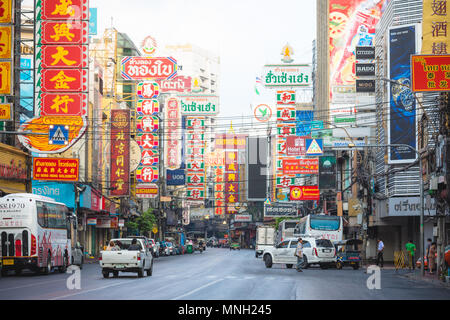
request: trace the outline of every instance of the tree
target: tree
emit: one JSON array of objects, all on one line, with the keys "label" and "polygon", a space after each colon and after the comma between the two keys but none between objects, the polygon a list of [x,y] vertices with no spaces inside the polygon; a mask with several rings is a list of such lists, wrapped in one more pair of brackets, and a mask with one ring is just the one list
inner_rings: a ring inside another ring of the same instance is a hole
[{"label": "tree", "polygon": [[137,217],[135,221],[138,225],[138,228],[141,234],[150,234],[150,233],[153,228],[157,223],[157,221],[156,217],[153,212],[154,210],[153,208],[149,208],[148,210],[144,212],[141,216]]}]

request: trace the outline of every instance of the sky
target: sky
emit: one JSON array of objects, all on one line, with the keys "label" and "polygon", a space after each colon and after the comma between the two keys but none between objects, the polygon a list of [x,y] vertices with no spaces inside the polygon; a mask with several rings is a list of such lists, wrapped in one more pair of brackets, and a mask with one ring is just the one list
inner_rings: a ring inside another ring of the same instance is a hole
[{"label": "sky", "polygon": [[98,36],[102,35],[105,28],[113,26],[120,32],[126,33],[138,46],[147,35],[153,36],[161,47],[167,44],[194,44],[220,57],[220,112],[217,118],[229,121],[233,118],[233,123],[240,123],[242,118],[248,123],[253,114],[250,105],[275,101],[275,90],[260,90],[261,95],[257,96],[255,92],[256,76],[261,76],[264,64],[273,63],[281,63],[281,50],[287,42],[294,50],[294,63],[312,63],[312,43],[316,35],[315,0],[143,0],[90,0],[90,8],[98,7]]}]

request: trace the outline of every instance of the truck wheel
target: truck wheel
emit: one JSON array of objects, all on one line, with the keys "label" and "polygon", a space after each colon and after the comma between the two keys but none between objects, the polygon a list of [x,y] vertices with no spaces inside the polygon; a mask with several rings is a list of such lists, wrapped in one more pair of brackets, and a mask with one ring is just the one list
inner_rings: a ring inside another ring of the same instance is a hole
[{"label": "truck wheel", "polygon": [[270,255],[268,253],[264,258],[266,268],[271,268],[272,266],[272,259]]},{"label": "truck wheel", "polygon": [[147,276],[152,276],[153,266],[153,259],[150,267],[147,271]]},{"label": "truck wheel", "polygon": [[144,270],[145,272],[144,267],[144,265],[141,270],[138,271],[138,277],[141,278],[144,276]]},{"label": "truck wheel", "polygon": [[47,258],[46,265],[43,269],[43,274],[47,275],[51,273],[51,255],[52,254],[48,253]]},{"label": "truck wheel", "polygon": [[336,268],[340,270],[341,269],[343,268],[343,263],[341,261],[337,261],[336,264]]},{"label": "truck wheel", "polygon": [[113,276],[114,278],[118,278],[119,272],[120,271],[113,271]]},{"label": "truck wheel", "polygon": [[102,272],[104,278],[109,278],[109,272],[105,271]]}]

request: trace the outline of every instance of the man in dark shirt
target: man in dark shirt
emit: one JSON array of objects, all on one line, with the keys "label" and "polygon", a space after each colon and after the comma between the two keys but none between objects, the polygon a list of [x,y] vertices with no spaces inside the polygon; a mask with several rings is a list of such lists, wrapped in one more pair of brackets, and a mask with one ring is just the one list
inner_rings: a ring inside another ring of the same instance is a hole
[{"label": "man in dark shirt", "polygon": [[137,243],[137,239],[134,238],[131,243],[131,244],[128,249],[130,251],[139,251],[141,249],[139,244]]}]

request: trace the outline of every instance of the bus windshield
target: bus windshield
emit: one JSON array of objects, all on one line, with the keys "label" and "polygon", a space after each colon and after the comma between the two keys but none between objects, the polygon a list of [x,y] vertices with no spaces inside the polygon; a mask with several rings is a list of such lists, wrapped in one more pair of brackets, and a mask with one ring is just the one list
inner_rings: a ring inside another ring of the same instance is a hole
[{"label": "bus windshield", "polygon": [[311,228],[317,230],[331,231],[335,231],[339,229],[340,225],[340,218],[338,217],[312,217],[311,215],[310,224]]}]

